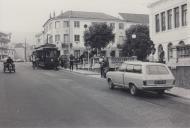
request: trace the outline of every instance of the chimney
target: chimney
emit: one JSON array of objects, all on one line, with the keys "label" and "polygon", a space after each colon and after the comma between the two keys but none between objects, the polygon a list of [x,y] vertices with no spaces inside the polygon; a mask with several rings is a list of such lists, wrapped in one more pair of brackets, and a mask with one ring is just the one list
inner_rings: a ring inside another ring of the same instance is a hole
[{"label": "chimney", "polygon": [[52,17],[50,12],[50,14],[50,20]]},{"label": "chimney", "polygon": [[53,13],[53,17],[55,18],[55,10]]}]

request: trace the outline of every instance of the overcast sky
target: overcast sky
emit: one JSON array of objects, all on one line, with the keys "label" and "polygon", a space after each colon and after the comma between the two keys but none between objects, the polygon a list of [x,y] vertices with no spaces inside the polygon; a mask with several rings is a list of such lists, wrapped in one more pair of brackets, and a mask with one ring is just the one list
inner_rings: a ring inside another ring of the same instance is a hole
[{"label": "overcast sky", "polygon": [[147,4],[157,0],[0,0],[0,31],[9,32],[13,33],[12,38],[12,42],[23,42],[25,38],[26,38],[31,44],[34,39],[34,34],[39,32],[42,30],[42,26],[44,23],[49,17],[50,11],[52,14],[54,10],[57,16],[59,13],[60,15],[61,9],[63,12],[68,10],[79,11],[84,11],[103,12],[117,17],[119,12],[128,13],[149,13],[149,11],[147,7]]}]

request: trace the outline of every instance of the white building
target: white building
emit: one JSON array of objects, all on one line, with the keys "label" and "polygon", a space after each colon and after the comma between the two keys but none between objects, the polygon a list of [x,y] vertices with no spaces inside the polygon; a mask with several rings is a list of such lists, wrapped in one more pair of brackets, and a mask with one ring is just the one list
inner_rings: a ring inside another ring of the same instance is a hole
[{"label": "white building", "polygon": [[41,32],[35,35],[36,42],[36,46],[39,46],[44,44],[45,41],[46,43],[46,38],[44,36],[44,31]]},{"label": "white building", "polygon": [[0,32],[0,60],[5,58],[9,56],[8,52],[9,54],[8,49],[8,43],[10,43],[11,37],[11,35],[9,34],[7,34]]},{"label": "white building", "polygon": [[190,65],[190,13],[190,0],[160,0],[158,1],[153,3],[148,6],[150,10],[150,14],[149,18],[150,22],[149,27],[150,25],[150,35],[155,45],[156,51],[154,58],[157,62],[160,58],[160,54],[164,52],[164,59],[168,65],[174,66],[185,65]]},{"label": "white building", "polygon": [[[36,39],[39,44],[41,44],[42,39],[44,43],[55,43],[61,52],[61,54],[66,54],[73,53],[75,57],[79,57],[86,49],[84,45],[84,41],[83,37],[84,35],[84,31],[90,26],[95,23],[105,23],[110,26],[114,27],[113,33],[115,34],[115,38],[113,42],[109,42],[111,43],[103,50],[105,52],[106,56],[110,56],[110,52],[114,53],[115,55],[113,56],[120,56],[120,51],[122,51],[118,49],[119,44],[123,44],[125,37],[125,32],[127,28],[131,25],[136,24],[144,24],[142,18],[136,19],[137,15],[130,17],[125,17],[133,14],[121,13],[119,14],[121,18],[117,18],[106,14],[105,13],[93,12],[70,11],[68,11],[64,13],[61,13],[60,15],[51,17],[46,22],[43,26],[44,28],[44,34],[38,34]],[[148,24],[147,21],[146,24]],[[147,19],[148,21],[148,16]]]}]

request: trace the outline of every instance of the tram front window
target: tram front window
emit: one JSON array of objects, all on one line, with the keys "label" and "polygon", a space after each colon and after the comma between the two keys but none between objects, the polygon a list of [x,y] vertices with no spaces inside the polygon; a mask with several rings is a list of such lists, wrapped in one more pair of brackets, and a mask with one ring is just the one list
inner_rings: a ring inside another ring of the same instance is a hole
[{"label": "tram front window", "polygon": [[54,50],[49,50],[51,51],[47,51],[46,56],[46,57],[50,57],[51,58],[56,56],[56,51]]}]

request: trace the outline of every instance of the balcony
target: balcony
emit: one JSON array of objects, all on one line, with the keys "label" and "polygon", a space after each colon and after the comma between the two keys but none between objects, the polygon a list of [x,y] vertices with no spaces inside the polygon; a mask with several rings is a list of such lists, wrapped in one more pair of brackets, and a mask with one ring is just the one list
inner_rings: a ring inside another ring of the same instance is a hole
[{"label": "balcony", "polygon": [[11,42],[10,41],[10,39],[3,37],[1,37],[0,40],[0,42],[7,43]]}]

